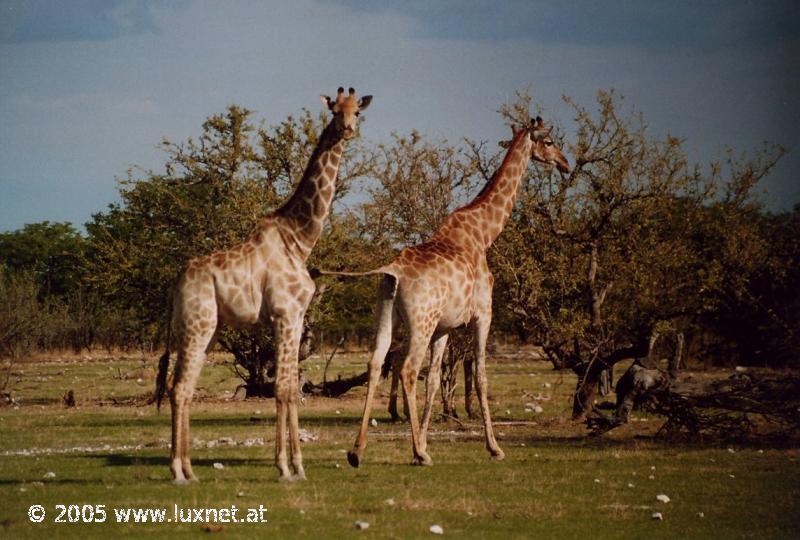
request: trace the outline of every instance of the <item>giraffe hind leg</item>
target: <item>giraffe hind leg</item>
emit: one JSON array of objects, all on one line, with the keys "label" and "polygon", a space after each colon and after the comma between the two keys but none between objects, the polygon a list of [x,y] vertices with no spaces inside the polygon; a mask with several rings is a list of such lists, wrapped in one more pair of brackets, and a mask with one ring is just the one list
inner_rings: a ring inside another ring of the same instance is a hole
[{"label": "giraffe hind leg", "polygon": [[408,352],[402,370],[401,378],[409,408],[409,419],[411,427],[413,458],[412,464],[428,466],[434,464],[422,444],[417,411],[416,394],[417,377],[421,363],[425,356],[432,332],[423,333],[411,328],[410,332]]},{"label": "giraffe hind leg", "polygon": [[425,404],[420,429],[420,444],[423,449],[427,449],[427,436],[432,414],[432,410],[435,396],[440,384],[441,374],[441,364],[446,348],[449,336],[445,333],[434,340],[431,349],[431,364],[427,379],[427,386]]},{"label": "giraffe hind leg", "polygon": [[183,484],[198,480],[192,469],[190,454],[189,408],[192,401],[194,390],[205,360],[205,353],[214,336],[214,327],[207,330],[185,337],[181,341],[178,352],[174,377],[174,382],[170,395],[172,410],[172,445],[170,466],[175,484]]},{"label": "giraffe hind leg", "polygon": [[368,365],[368,387],[364,405],[361,426],[352,450],[347,455],[348,463],[353,467],[359,467],[362,454],[365,449],[370,419],[370,414],[375,391],[380,379],[381,364],[390,347],[392,335],[392,317],[394,306],[394,299],[396,291],[396,278],[386,275],[379,290],[376,314],[376,335],[373,353]]}]

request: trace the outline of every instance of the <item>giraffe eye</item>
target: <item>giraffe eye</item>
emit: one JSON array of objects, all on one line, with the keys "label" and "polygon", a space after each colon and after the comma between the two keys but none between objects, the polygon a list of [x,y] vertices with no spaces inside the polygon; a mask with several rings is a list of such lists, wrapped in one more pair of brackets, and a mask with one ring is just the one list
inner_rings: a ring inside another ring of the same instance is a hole
[{"label": "giraffe eye", "polygon": [[549,147],[553,145],[553,142],[551,141],[545,141],[544,144]]},{"label": "giraffe eye", "polygon": [[355,114],[356,117],[360,116],[360,111],[356,111]]}]

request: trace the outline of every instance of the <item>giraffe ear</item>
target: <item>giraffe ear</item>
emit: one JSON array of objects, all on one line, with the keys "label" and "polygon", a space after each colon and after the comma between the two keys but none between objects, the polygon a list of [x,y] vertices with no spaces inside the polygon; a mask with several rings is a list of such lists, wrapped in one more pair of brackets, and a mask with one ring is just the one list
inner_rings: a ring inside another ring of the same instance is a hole
[{"label": "giraffe ear", "polygon": [[551,131],[553,127],[548,127],[544,126],[543,121],[541,117],[538,116],[534,119],[536,120],[532,119],[532,123],[533,127],[532,132],[532,138],[534,141],[539,140],[547,136]]},{"label": "giraffe ear", "polygon": [[331,111],[335,103],[329,96],[324,95],[320,95],[321,100],[326,107]]},{"label": "giraffe ear", "polygon": [[373,96],[369,95],[366,95],[361,98],[358,103],[359,111],[362,111],[366,109],[370,104]]}]

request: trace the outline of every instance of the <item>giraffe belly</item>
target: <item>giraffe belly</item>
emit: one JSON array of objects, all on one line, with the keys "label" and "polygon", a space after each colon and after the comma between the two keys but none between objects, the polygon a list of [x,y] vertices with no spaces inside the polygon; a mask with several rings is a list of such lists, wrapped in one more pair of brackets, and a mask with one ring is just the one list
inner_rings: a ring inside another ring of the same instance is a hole
[{"label": "giraffe belly", "polygon": [[436,330],[443,331],[448,330],[462,326],[470,322],[472,315],[472,310],[470,304],[466,299],[456,298],[451,300],[443,311]]},{"label": "giraffe belly", "polygon": [[230,287],[225,290],[225,294],[218,294],[218,311],[220,320],[227,325],[235,327],[245,327],[255,325],[258,321],[261,308],[261,292],[250,287],[243,287]]}]

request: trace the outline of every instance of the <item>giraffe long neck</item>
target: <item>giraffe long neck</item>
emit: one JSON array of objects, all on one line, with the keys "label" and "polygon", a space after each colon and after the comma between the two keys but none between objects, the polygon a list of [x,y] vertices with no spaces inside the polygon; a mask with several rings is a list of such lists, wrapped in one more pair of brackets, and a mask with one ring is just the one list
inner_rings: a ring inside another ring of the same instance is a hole
[{"label": "giraffe long neck", "polygon": [[293,242],[304,260],[309,256],[311,251],[321,235],[325,220],[329,214],[334,195],[339,166],[344,149],[344,141],[340,127],[335,126],[335,121],[328,124],[310,158],[304,174],[292,196],[275,214],[287,226],[294,236]]},{"label": "giraffe long neck", "polygon": [[499,168],[472,202],[453,213],[444,223],[440,233],[453,237],[466,238],[471,244],[480,246],[483,250],[487,249],[501,233],[511,214],[520,182],[530,159],[531,149],[531,141],[525,129],[515,135]]}]

